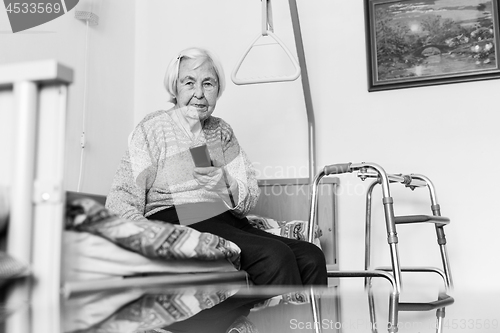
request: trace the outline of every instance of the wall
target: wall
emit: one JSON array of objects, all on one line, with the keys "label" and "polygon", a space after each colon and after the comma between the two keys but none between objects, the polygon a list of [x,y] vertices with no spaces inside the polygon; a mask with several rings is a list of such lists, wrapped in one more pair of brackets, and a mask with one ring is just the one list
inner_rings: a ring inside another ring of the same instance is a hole
[{"label": "wall", "polygon": [[[87,104],[86,123],[86,142],[81,191],[105,194],[110,188],[112,176],[126,147],[125,137],[132,128],[133,100],[133,72],[134,54],[130,51],[134,44],[134,2],[129,0],[117,2],[111,1],[103,1],[93,7],[100,19],[99,25],[88,28]],[[43,59],[55,59],[75,70],[74,83],[70,86],[67,125],[66,174],[66,189],[77,190],[80,168],[80,137],[82,130],[84,101],[86,42],[86,26],[84,22],[74,18],[74,9],[68,13],[43,25],[12,35],[6,12],[0,10],[0,64]],[[80,3],[88,5],[88,0]]]},{"label": "wall", "polygon": [[[495,97],[500,84],[498,80],[457,84],[371,93],[367,92],[363,1],[298,0],[299,10],[316,118],[318,167],[331,163],[364,161],[378,163],[391,173],[419,173],[428,176],[435,183],[443,215],[452,218],[452,224],[448,229],[449,253],[456,286],[470,288],[498,286],[492,278],[499,271],[489,258],[500,250],[496,237],[500,230],[495,205],[498,194],[492,182],[494,175],[489,169],[500,161],[499,153],[494,144],[500,140],[500,132],[494,132],[496,103]],[[226,67],[228,77],[242,53],[260,30],[260,1],[219,1],[194,0],[150,1],[137,6],[136,55],[135,123],[150,111],[169,107],[161,85],[166,64],[182,48],[193,45],[206,46],[218,53]],[[307,131],[304,105],[300,81],[251,86],[236,86],[230,82],[225,94],[218,103],[216,114],[228,120],[253,161],[261,178],[275,178],[307,176]],[[342,270],[363,268],[364,204],[364,189],[368,186],[353,175],[341,177],[339,206],[340,260]],[[399,228],[402,264],[439,265],[439,255],[435,247],[435,232],[431,226]],[[429,212],[428,194],[419,189],[412,194],[406,189],[394,188],[396,214]],[[389,264],[379,193],[375,193],[374,221],[375,225],[374,265]],[[287,0],[273,1],[275,31],[293,51],[294,45]]]}]

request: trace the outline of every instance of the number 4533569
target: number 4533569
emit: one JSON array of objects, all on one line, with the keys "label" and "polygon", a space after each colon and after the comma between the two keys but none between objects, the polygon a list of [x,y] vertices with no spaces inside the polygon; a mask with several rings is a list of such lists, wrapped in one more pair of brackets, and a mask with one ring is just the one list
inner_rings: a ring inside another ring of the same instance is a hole
[{"label": "number 4533569", "polygon": [[60,4],[58,3],[9,3],[5,10],[9,13],[14,13],[16,14],[21,13],[25,14],[30,13],[32,14],[37,13],[59,13],[62,9]]},{"label": "number 4533569", "polygon": [[446,328],[455,329],[472,329],[476,330],[483,329],[488,330],[490,329],[495,330],[499,328],[499,321],[495,319],[492,320],[488,319],[445,319],[442,325]]}]

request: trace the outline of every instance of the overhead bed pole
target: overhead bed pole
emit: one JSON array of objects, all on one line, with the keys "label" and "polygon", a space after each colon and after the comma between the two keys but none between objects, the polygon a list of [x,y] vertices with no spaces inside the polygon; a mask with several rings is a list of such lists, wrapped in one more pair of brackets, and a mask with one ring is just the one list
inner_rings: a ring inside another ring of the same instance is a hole
[{"label": "overhead bed pole", "polygon": [[315,138],[315,120],[310,87],[304,49],[296,0],[289,0],[289,4],[297,53],[298,58],[301,71],[301,77],[306,109],[308,124],[308,136],[309,158],[309,179],[311,183],[316,173],[316,154],[315,147],[316,149]]},{"label": "overhead bed pole", "polygon": [[[302,76],[302,84],[304,96],[308,123],[309,169],[309,181],[312,182],[316,173],[315,164],[316,160],[315,147],[315,125],[314,114],[306,63],[298,13],[296,0],[289,0],[289,4],[296,48],[298,57],[298,62],[281,40],[274,34],[271,5],[270,0],[261,0],[262,4],[262,30],[253,43],[248,47],[232,72],[231,79],[235,84],[240,85],[293,81]],[[282,75],[274,77],[267,76],[263,77],[252,77],[242,78],[238,76],[239,69],[253,47],[257,45],[262,36],[271,37],[275,42],[261,45],[269,45],[278,44],[290,60],[294,68],[294,72],[286,75]]]}]

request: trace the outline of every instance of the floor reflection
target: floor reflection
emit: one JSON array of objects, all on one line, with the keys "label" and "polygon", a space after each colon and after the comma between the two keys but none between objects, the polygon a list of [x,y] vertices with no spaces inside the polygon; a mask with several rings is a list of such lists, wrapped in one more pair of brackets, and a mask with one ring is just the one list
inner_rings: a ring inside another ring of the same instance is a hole
[{"label": "floor reflection", "polygon": [[[62,315],[63,321],[63,333],[78,333],[105,332],[111,333],[142,332],[205,332],[209,333],[232,332],[246,333],[265,332],[257,327],[252,320],[257,320],[261,326],[266,325],[266,321],[260,313],[265,314],[266,309],[275,308],[290,314],[290,310],[287,306],[295,307],[299,314],[304,312],[313,315],[310,309],[311,297],[310,289],[298,290],[288,288],[271,290],[267,289],[249,289],[245,287],[225,288],[206,288],[193,287],[176,290],[168,290],[142,291],[138,289],[122,291],[104,291],[89,294],[85,293],[73,296],[65,302]],[[299,308],[305,304],[308,308]],[[268,318],[277,318],[272,315]]]},{"label": "floor reflection", "polygon": [[[0,332],[17,333],[99,333],[163,333],[167,332],[270,333],[290,332],[339,333],[361,332],[365,333],[388,332],[391,287],[382,283],[375,284],[371,294],[364,289],[362,283],[350,284],[342,280],[341,284],[325,288],[264,288],[224,285],[174,288],[166,287],[118,289],[76,293],[61,301],[61,306],[52,308],[62,323],[57,330],[43,330],[41,326],[34,324],[39,309],[24,302],[8,307],[1,306],[3,319],[25,318],[32,321],[26,325],[27,329],[6,330],[6,326],[0,326]],[[476,292],[460,290],[451,292],[455,302],[432,308],[428,304],[440,298],[446,301],[447,297],[428,290],[413,290],[403,294],[398,312],[397,333],[471,332],[492,333],[500,331],[500,315],[496,301],[500,295],[500,290],[485,290]]]}]

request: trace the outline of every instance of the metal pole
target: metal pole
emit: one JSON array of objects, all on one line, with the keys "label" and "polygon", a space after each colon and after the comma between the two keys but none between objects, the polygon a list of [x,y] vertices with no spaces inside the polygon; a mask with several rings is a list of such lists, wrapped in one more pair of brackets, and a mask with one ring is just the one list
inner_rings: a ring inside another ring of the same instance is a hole
[{"label": "metal pole", "polygon": [[311,183],[310,206],[310,210],[308,224],[308,242],[313,243],[314,239],[314,227],[316,223],[316,219],[317,219],[316,215],[318,196],[318,187],[321,180],[325,175],[323,170],[316,175],[314,179]]},{"label": "metal pole", "polygon": [[[38,92],[36,83],[29,81],[19,81],[12,86],[15,100],[15,109],[17,122],[15,126],[16,130],[14,164],[11,198],[9,230],[7,252],[25,265],[31,265],[32,228],[33,208],[33,185],[35,165],[36,131]],[[7,332],[31,332],[31,327],[28,318],[30,312],[24,309],[12,315],[6,322]],[[31,280],[21,282],[12,292],[9,296],[8,303],[18,306],[30,298]]]},{"label": "metal pole", "polygon": [[14,93],[16,106],[15,110],[17,118],[16,131],[16,145],[14,161],[14,170],[12,186],[11,214],[9,226],[9,232],[8,253],[25,264],[31,264],[32,224],[33,204],[32,200],[33,196],[33,186],[35,162],[35,145],[37,110],[37,83],[26,81],[14,83]]},{"label": "metal pole", "polygon": [[[372,204],[372,195],[374,187],[378,184],[378,181],[374,181],[369,187],[367,191],[366,198],[365,232],[365,270],[369,270],[371,266],[371,228],[372,222],[371,218]],[[365,277],[365,288],[368,288],[369,283],[369,279]]]},{"label": "metal pole", "polygon": [[310,289],[310,303],[311,301],[313,319],[314,331],[316,333],[320,333],[322,332],[321,321],[321,317],[319,301],[319,296],[315,291],[313,286],[311,286]]},{"label": "metal pole", "polygon": [[299,63],[301,70],[301,77],[304,96],[308,123],[309,164],[309,179],[311,183],[316,172],[315,163],[316,165],[315,136],[315,120],[311,93],[305,56],[304,49],[296,0],[289,0],[289,4],[296,47]]},{"label": "metal pole", "polygon": [[67,95],[68,87],[63,84],[59,86],[51,85],[40,89],[40,95],[37,160],[35,178],[33,225],[33,244],[32,267],[33,274],[36,278],[31,295],[31,317],[33,327],[42,332],[61,332],[61,324],[58,309],[60,305],[61,275],[62,237],[64,226],[64,206],[65,198],[63,188],[65,138]]}]

